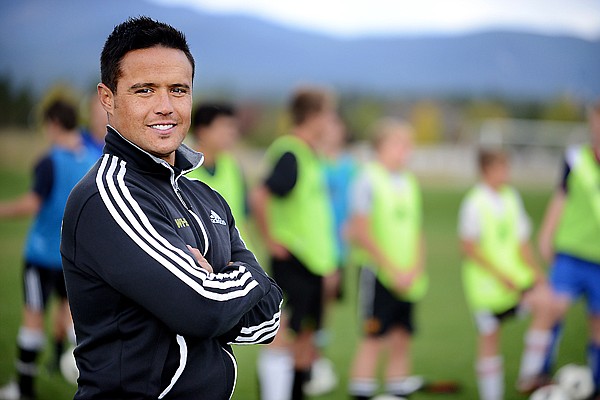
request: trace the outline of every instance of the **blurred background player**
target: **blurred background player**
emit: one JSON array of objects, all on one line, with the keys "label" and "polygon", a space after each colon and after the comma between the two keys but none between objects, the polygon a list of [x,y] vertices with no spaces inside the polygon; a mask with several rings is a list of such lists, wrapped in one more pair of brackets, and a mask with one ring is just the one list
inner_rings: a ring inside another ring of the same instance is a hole
[{"label": "blurred background player", "polygon": [[[17,338],[18,351],[16,365],[18,384],[12,383],[0,389],[0,399],[31,399],[35,397],[34,378],[37,373],[36,361],[45,344],[44,323],[44,312],[47,308],[51,294],[56,293],[60,300],[54,324],[55,360],[57,364],[63,351],[63,342],[66,336],[72,334],[72,324],[68,305],[59,249],[61,224],[65,206],[70,191],[96,161],[97,157],[91,154],[83,144],[77,126],[77,115],[74,107],[62,100],[55,100],[43,111],[43,129],[51,144],[50,151],[35,165],[33,186],[31,191],[14,200],[0,203],[0,218],[35,216],[25,244],[23,283],[25,301],[22,321]],[[74,344],[74,336],[71,340]]]},{"label": "blurred background player", "polygon": [[337,253],[337,289],[332,293],[326,294],[326,298],[331,300],[342,295],[343,283],[343,272],[348,261],[349,251],[345,232],[349,218],[349,208],[350,188],[357,171],[357,165],[355,159],[347,150],[348,139],[346,129],[341,119],[336,118],[333,122],[329,133],[323,137],[322,144],[323,167],[333,214],[336,237]]},{"label": "blurred background player", "polygon": [[320,356],[312,365],[310,379],[304,386],[305,393],[314,396],[321,395],[331,391],[337,386],[338,378],[331,361],[321,355],[331,339],[330,334],[327,328],[327,316],[332,313],[335,302],[342,299],[344,288],[344,278],[349,256],[346,231],[349,214],[349,195],[351,184],[355,176],[357,168],[356,161],[347,149],[348,139],[346,128],[342,120],[338,118],[330,125],[330,132],[322,137],[321,152],[326,182],[334,220],[337,250],[337,268],[332,278],[332,284],[325,288],[325,315],[323,327],[316,334],[316,344],[319,349]]},{"label": "blurred background player", "polygon": [[247,200],[247,189],[244,177],[238,163],[230,152],[239,138],[239,126],[234,107],[224,103],[205,103],[196,107],[192,120],[192,130],[195,143],[194,149],[204,154],[204,160],[202,166],[189,173],[188,177],[198,179],[207,184],[222,195],[226,200],[230,207],[238,228],[244,241],[248,241],[247,228],[248,205]]},{"label": "blurred background player", "polygon": [[[314,341],[314,333],[320,327],[323,314],[323,292],[331,283],[336,267],[335,233],[323,170],[317,155],[323,136],[331,130],[330,125],[336,121],[336,101],[332,93],[322,89],[305,87],[297,90],[292,96],[289,107],[292,120],[292,132],[277,139],[268,149],[266,156],[269,167],[268,175],[263,184],[257,187],[252,197],[252,208],[255,214],[257,224],[271,257],[272,275],[283,291],[286,299],[285,309],[289,326],[293,334],[288,340],[282,327],[273,344],[261,352],[259,359],[259,375],[263,399],[275,400],[304,399],[303,387],[309,376],[311,365],[317,356]],[[293,379],[289,376],[293,358]]]},{"label": "blurred background player", "polygon": [[393,119],[384,119],[377,123],[372,132],[373,144],[376,154],[376,161],[367,166],[359,175],[352,189],[350,237],[362,251],[361,261],[362,267],[359,280],[359,306],[362,316],[362,336],[353,364],[349,389],[350,395],[359,400],[368,399],[376,394],[378,387],[376,379],[378,360],[383,350],[387,350],[388,362],[385,372],[385,392],[393,396],[405,396],[419,389],[420,379],[411,375],[410,345],[414,329],[413,316],[414,304],[424,296],[427,286],[427,278],[425,272],[425,251],[422,230],[422,205],[420,188],[414,175],[406,170],[407,161],[411,153],[413,130],[406,122]]},{"label": "blurred background player", "polygon": [[[588,347],[588,358],[596,386],[596,397],[600,398],[598,392],[600,388],[600,100],[588,109],[591,138],[591,144],[568,149],[562,182],[550,202],[542,226],[539,240],[540,252],[546,261],[551,262],[550,283],[556,298],[557,315],[556,321],[562,320],[572,303],[581,297],[585,297],[587,301],[591,334]],[[521,370],[522,390],[528,389],[526,383],[542,372],[542,366],[539,362],[525,371]],[[552,354],[554,349],[550,345],[546,353]]]},{"label": "blurred background player", "polygon": [[106,133],[106,127],[108,123],[108,119],[107,114],[100,102],[95,92],[89,100],[88,109],[89,114],[87,127],[81,130],[81,136],[84,144],[92,154],[98,158],[102,156],[105,141],[104,140]]},{"label": "blurred background player", "polygon": [[483,149],[479,152],[478,161],[482,181],[468,192],[462,203],[459,218],[459,234],[465,259],[463,267],[463,282],[467,300],[473,312],[479,335],[476,369],[479,392],[481,400],[500,400],[504,398],[504,378],[503,359],[499,351],[500,324],[505,318],[527,310],[531,311],[533,319],[527,341],[534,341],[543,347],[548,339],[547,335],[539,335],[537,330],[552,319],[550,308],[551,295],[541,269],[535,260],[530,243],[531,225],[518,192],[508,184],[509,176],[508,156],[503,150]]}]

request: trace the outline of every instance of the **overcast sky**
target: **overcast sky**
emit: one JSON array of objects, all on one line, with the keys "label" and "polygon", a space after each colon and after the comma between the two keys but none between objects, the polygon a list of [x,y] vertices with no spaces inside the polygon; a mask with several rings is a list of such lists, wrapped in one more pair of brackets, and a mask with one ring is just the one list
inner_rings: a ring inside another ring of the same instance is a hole
[{"label": "overcast sky", "polygon": [[233,13],[257,16],[286,25],[341,36],[353,36],[401,33],[419,34],[436,33],[459,33],[490,28],[515,28],[544,33],[566,33],[590,39],[600,38],[600,0],[150,0],[158,3],[188,5],[206,11],[221,13]]}]

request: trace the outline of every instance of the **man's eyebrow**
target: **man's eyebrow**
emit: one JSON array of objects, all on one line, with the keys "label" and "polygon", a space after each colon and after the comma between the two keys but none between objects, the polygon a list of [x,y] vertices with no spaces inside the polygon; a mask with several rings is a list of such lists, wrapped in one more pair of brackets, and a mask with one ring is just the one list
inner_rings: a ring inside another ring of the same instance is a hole
[{"label": "man's eyebrow", "polygon": [[[149,82],[145,83],[139,83],[133,84],[129,89],[134,90],[144,88],[149,88],[147,87],[153,88],[158,86],[157,84]],[[177,83],[169,85],[169,87],[174,88],[181,88],[190,89],[190,85],[189,84],[181,83]]]},{"label": "man's eyebrow", "polygon": [[151,87],[156,87],[156,84],[148,82],[149,83],[137,83],[131,86],[130,89],[137,89]]}]

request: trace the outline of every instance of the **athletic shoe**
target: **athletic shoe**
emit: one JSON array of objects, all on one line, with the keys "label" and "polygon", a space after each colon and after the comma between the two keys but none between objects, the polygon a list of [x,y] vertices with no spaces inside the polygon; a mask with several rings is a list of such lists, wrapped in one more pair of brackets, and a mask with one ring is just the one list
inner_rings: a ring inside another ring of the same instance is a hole
[{"label": "athletic shoe", "polygon": [[517,381],[516,385],[516,389],[519,393],[527,395],[531,394],[538,389],[553,382],[550,376],[544,375],[539,375],[534,377],[526,378],[521,378]]},{"label": "athletic shoe", "polygon": [[0,399],[3,400],[19,400],[21,399],[19,386],[16,382],[12,381],[2,387],[0,387]]},{"label": "athletic shoe", "polygon": [[0,400],[34,400],[34,397],[26,396],[21,396],[20,389],[17,383],[12,381],[0,388]]},{"label": "athletic shoe", "polygon": [[414,375],[405,377],[391,384],[386,385],[386,390],[398,396],[408,396],[424,388],[425,384],[425,380],[422,376]]},{"label": "athletic shoe", "polygon": [[311,369],[310,380],[303,385],[303,390],[306,395],[313,396],[319,396],[333,391],[338,386],[338,378],[334,371],[332,362],[325,358],[320,358],[314,362]]}]

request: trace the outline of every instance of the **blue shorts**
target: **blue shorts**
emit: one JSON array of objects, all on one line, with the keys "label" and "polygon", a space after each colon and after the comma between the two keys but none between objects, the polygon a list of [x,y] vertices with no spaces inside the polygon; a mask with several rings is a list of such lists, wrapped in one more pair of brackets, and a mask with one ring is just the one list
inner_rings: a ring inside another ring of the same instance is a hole
[{"label": "blue shorts", "polygon": [[580,296],[585,296],[590,314],[600,316],[600,264],[588,261],[568,255],[559,253],[556,257],[550,275],[550,282],[553,289],[558,294],[567,296],[572,301],[576,301]]}]

